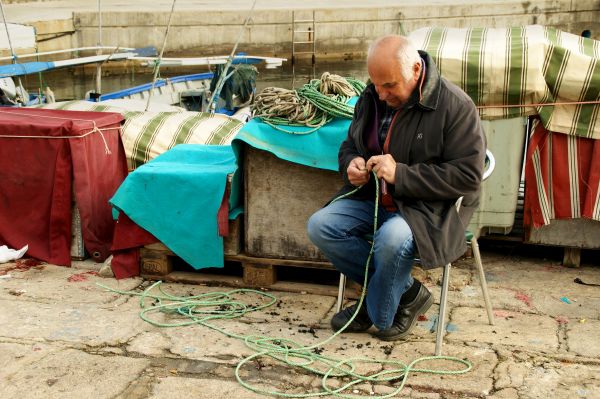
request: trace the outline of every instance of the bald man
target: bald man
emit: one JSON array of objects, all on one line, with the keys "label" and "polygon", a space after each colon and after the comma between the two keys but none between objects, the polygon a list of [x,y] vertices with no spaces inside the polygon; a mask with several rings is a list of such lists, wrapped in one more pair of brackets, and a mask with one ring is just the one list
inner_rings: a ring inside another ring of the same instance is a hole
[{"label": "bald man", "polygon": [[[367,65],[370,82],[358,100],[348,134],[339,151],[339,168],[344,184],[336,197],[360,187],[354,194],[329,204],[312,215],[308,222],[308,235],[341,273],[362,285],[370,247],[369,236],[373,231],[376,192],[375,179],[379,180],[378,228],[374,236],[374,253],[368,268],[368,288],[365,303],[358,309],[358,302],[337,313],[331,320],[332,329],[339,330],[357,313],[345,332],[364,332],[375,326],[374,335],[382,340],[391,341],[405,338],[414,326],[419,315],[425,313],[434,301],[430,291],[410,274],[417,253],[423,268],[441,267],[462,255],[466,249],[464,231],[478,202],[485,155],[485,140],[477,111],[471,99],[458,87],[441,77],[434,62],[426,52],[416,50],[406,37],[391,35],[377,39],[369,48]],[[456,211],[455,202],[460,196],[464,196],[460,213]]]}]

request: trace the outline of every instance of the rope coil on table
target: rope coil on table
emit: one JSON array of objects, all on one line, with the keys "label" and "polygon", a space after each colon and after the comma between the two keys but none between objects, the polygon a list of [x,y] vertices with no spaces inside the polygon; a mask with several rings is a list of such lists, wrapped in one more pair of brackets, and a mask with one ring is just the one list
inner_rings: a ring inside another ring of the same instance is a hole
[{"label": "rope coil on table", "polygon": [[[341,117],[351,119],[354,111],[354,106],[348,104],[349,99],[360,94],[366,86],[364,82],[350,77],[344,77],[326,72],[318,79],[314,79],[297,89],[292,90],[273,87],[267,87],[257,95],[253,107],[254,117],[260,118],[263,122],[280,131],[292,134],[307,134],[315,131],[336,117]],[[314,129],[301,132],[293,131],[280,127],[281,126],[306,126]]]}]

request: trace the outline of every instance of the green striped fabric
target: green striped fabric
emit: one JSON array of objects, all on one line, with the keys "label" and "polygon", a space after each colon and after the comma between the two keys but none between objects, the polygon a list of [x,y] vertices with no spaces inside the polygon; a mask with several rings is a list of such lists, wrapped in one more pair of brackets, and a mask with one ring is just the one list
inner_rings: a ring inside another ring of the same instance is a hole
[{"label": "green striped fabric", "polygon": [[182,111],[178,112],[127,111],[119,107],[84,101],[68,101],[44,105],[40,108],[83,111],[92,111],[115,112],[123,114],[125,121],[122,130],[122,139],[125,149],[129,168],[133,170],[178,144],[186,143],[195,144],[229,145],[242,126],[242,122],[224,115]]},{"label": "green striped fabric", "polygon": [[[577,136],[600,139],[600,42],[539,25],[510,28],[425,28],[412,32],[409,36],[415,46],[428,52],[436,63],[442,75],[463,89],[479,107],[480,116],[484,119],[495,119],[538,114],[547,130]],[[594,104],[573,104],[578,102],[597,102]],[[522,105],[522,107],[507,107],[507,105]]]}]

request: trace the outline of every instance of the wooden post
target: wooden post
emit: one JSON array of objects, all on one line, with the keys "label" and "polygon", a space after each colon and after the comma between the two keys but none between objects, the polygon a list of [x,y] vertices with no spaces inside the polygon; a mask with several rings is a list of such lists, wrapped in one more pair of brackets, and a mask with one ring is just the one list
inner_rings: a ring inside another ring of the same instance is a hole
[{"label": "wooden post", "polygon": [[248,263],[243,262],[243,277],[244,283],[253,286],[268,286],[273,284],[277,281],[276,277],[276,273],[275,269],[273,265],[263,265]]},{"label": "wooden post", "polygon": [[563,266],[568,267],[576,268],[580,267],[581,248],[564,247],[564,251],[563,262]]}]

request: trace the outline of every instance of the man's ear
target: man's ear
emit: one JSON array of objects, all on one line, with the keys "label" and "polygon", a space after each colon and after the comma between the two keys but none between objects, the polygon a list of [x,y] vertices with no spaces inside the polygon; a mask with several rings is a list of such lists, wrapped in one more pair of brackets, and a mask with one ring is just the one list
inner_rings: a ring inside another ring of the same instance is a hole
[{"label": "man's ear", "polygon": [[419,79],[421,73],[421,69],[422,67],[420,62],[415,62],[417,63],[413,64],[413,71],[414,79],[417,80]]}]

